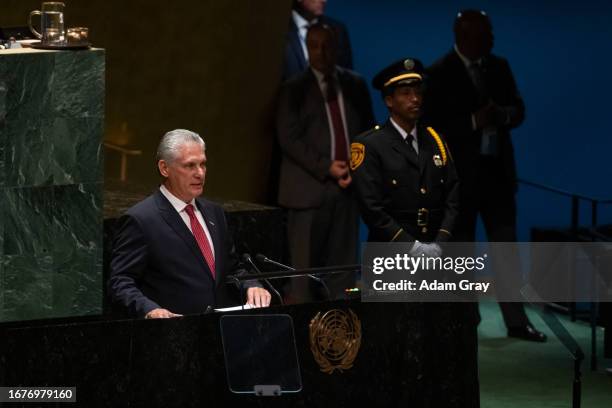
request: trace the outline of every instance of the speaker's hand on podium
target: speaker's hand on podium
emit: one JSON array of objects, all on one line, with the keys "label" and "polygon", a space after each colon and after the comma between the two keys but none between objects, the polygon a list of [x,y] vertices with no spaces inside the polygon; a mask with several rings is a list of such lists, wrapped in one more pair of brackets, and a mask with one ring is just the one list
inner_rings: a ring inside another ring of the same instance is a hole
[{"label": "speaker's hand on podium", "polygon": [[145,319],[151,319],[168,318],[179,317],[183,315],[173,313],[166,309],[161,308],[157,308],[150,311],[145,315]]},{"label": "speaker's hand on podium", "polygon": [[270,293],[266,289],[258,287],[250,287],[247,291],[247,303],[255,307],[267,307],[270,305],[271,297]]}]

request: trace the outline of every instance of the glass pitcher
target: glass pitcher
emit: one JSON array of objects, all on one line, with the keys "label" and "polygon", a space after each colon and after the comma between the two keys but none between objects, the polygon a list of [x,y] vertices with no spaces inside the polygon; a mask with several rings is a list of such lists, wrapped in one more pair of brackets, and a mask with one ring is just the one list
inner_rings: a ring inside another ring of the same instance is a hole
[{"label": "glass pitcher", "polygon": [[[37,38],[41,39],[41,44],[46,45],[61,45],[65,44],[64,13],[65,4],[62,2],[43,2],[40,10],[35,10],[29,13],[29,27],[32,32]],[[32,24],[32,17],[38,14],[41,18],[41,32],[36,31]]]}]

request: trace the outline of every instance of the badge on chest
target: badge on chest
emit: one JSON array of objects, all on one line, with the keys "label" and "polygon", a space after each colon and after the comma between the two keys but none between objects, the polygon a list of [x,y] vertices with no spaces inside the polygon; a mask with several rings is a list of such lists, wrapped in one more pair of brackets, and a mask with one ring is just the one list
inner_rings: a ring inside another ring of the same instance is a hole
[{"label": "badge on chest", "polygon": [[442,167],[444,164],[442,159],[440,155],[436,154],[434,155],[433,156],[433,161],[436,167]]}]

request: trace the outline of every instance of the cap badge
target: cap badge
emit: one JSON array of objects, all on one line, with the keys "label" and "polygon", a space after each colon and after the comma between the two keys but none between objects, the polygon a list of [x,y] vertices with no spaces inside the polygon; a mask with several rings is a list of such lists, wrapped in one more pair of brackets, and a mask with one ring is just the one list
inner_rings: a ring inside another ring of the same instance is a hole
[{"label": "cap badge", "polygon": [[408,59],[404,60],[404,68],[409,71],[413,69],[415,65],[414,61],[411,59]]}]

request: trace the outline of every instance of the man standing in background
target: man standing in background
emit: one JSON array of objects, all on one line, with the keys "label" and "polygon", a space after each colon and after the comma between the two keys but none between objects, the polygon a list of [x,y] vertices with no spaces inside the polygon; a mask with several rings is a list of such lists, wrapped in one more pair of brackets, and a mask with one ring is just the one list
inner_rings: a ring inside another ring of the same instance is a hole
[{"label": "man standing in background", "polygon": [[283,79],[286,80],[296,74],[304,71],[309,66],[309,53],[306,44],[306,35],[310,26],[316,23],[320,23],[328,25],[335,33],[337,44],[337,65],[349,69],[353,69],[352,52],[349,38],[347,30],[344,24],[336,20],[324,15],[325,8],[327,0],[294,0],[286,41],[283,71]]},{"label": "man standing in background", "polygon": [[[310,27],[307,36],[307,46],[310,59],[310,68],[286,82],[281,89],[278,105],[277,120],[278,139],[282,152],[282,158],[278,200],[280,205],[288,209],[288,234],[290,258],[294,267],[301,268],[354,264],[357,258],[358,216],[356,206],[352,196],[352,180],[349,168],[349,148],[352,137],[372,127],[374,121],[369,92],[362,77],[353,72],[336,66],[337,39],[335,31],[327,25],[319,23]],[[344,288],[353,286],[354,277],[340,274],[326,276],[333,297],[341,296]],[[309,298],[306,281],[294,278],[290,297],[294,300],[305,300]]]},{"label": "man standing in background", "polygon": [[[510,130],[520,125],[524,118],[524,105],[507,60],[491,53],[494,42],[492,27],[489,17],[480,10],[465,10],[458,13],[454,26],[455,48],[428,68],[429,80],[428,94],[426,98],[426,120],[444,134],[454,157],[461,184],[460,195],[460,210],[454,232],[454,240],[458,242],[475,242],[477,216],[481,215],[489,242],[513,242],[517,240],[515,195],[517,187],[515,162]],[[534,328],[528,319],[522,303],[500,303],[502,312],[509,336],[537,342],[546,341],[546,336]],[[515,286],[514,278],[521,279],[520,261],[516,252],[507,251],[511,254],[504,259],[504,269],[514,271],[516,276],[498,273],[496,277],[498,286]]]},{"label": "man standing in background", "polygon": [[[282,72],[282,82],[305,71],[309,66],[309,55],[306,43],[306,36],[310,26],[317,23],[321,23],[331,27],[335,34],[337,45],[337,58],[336,64],[347,69],[353,69],[352,52],[347,29],[343,23],[324,15],[327,0],[293,0],[293,4],[288,29],[286,34]],[[275,204],[278,191],[281,154],[277,141],[274,140],[271,154],[268,199],[271,204]]]}]

